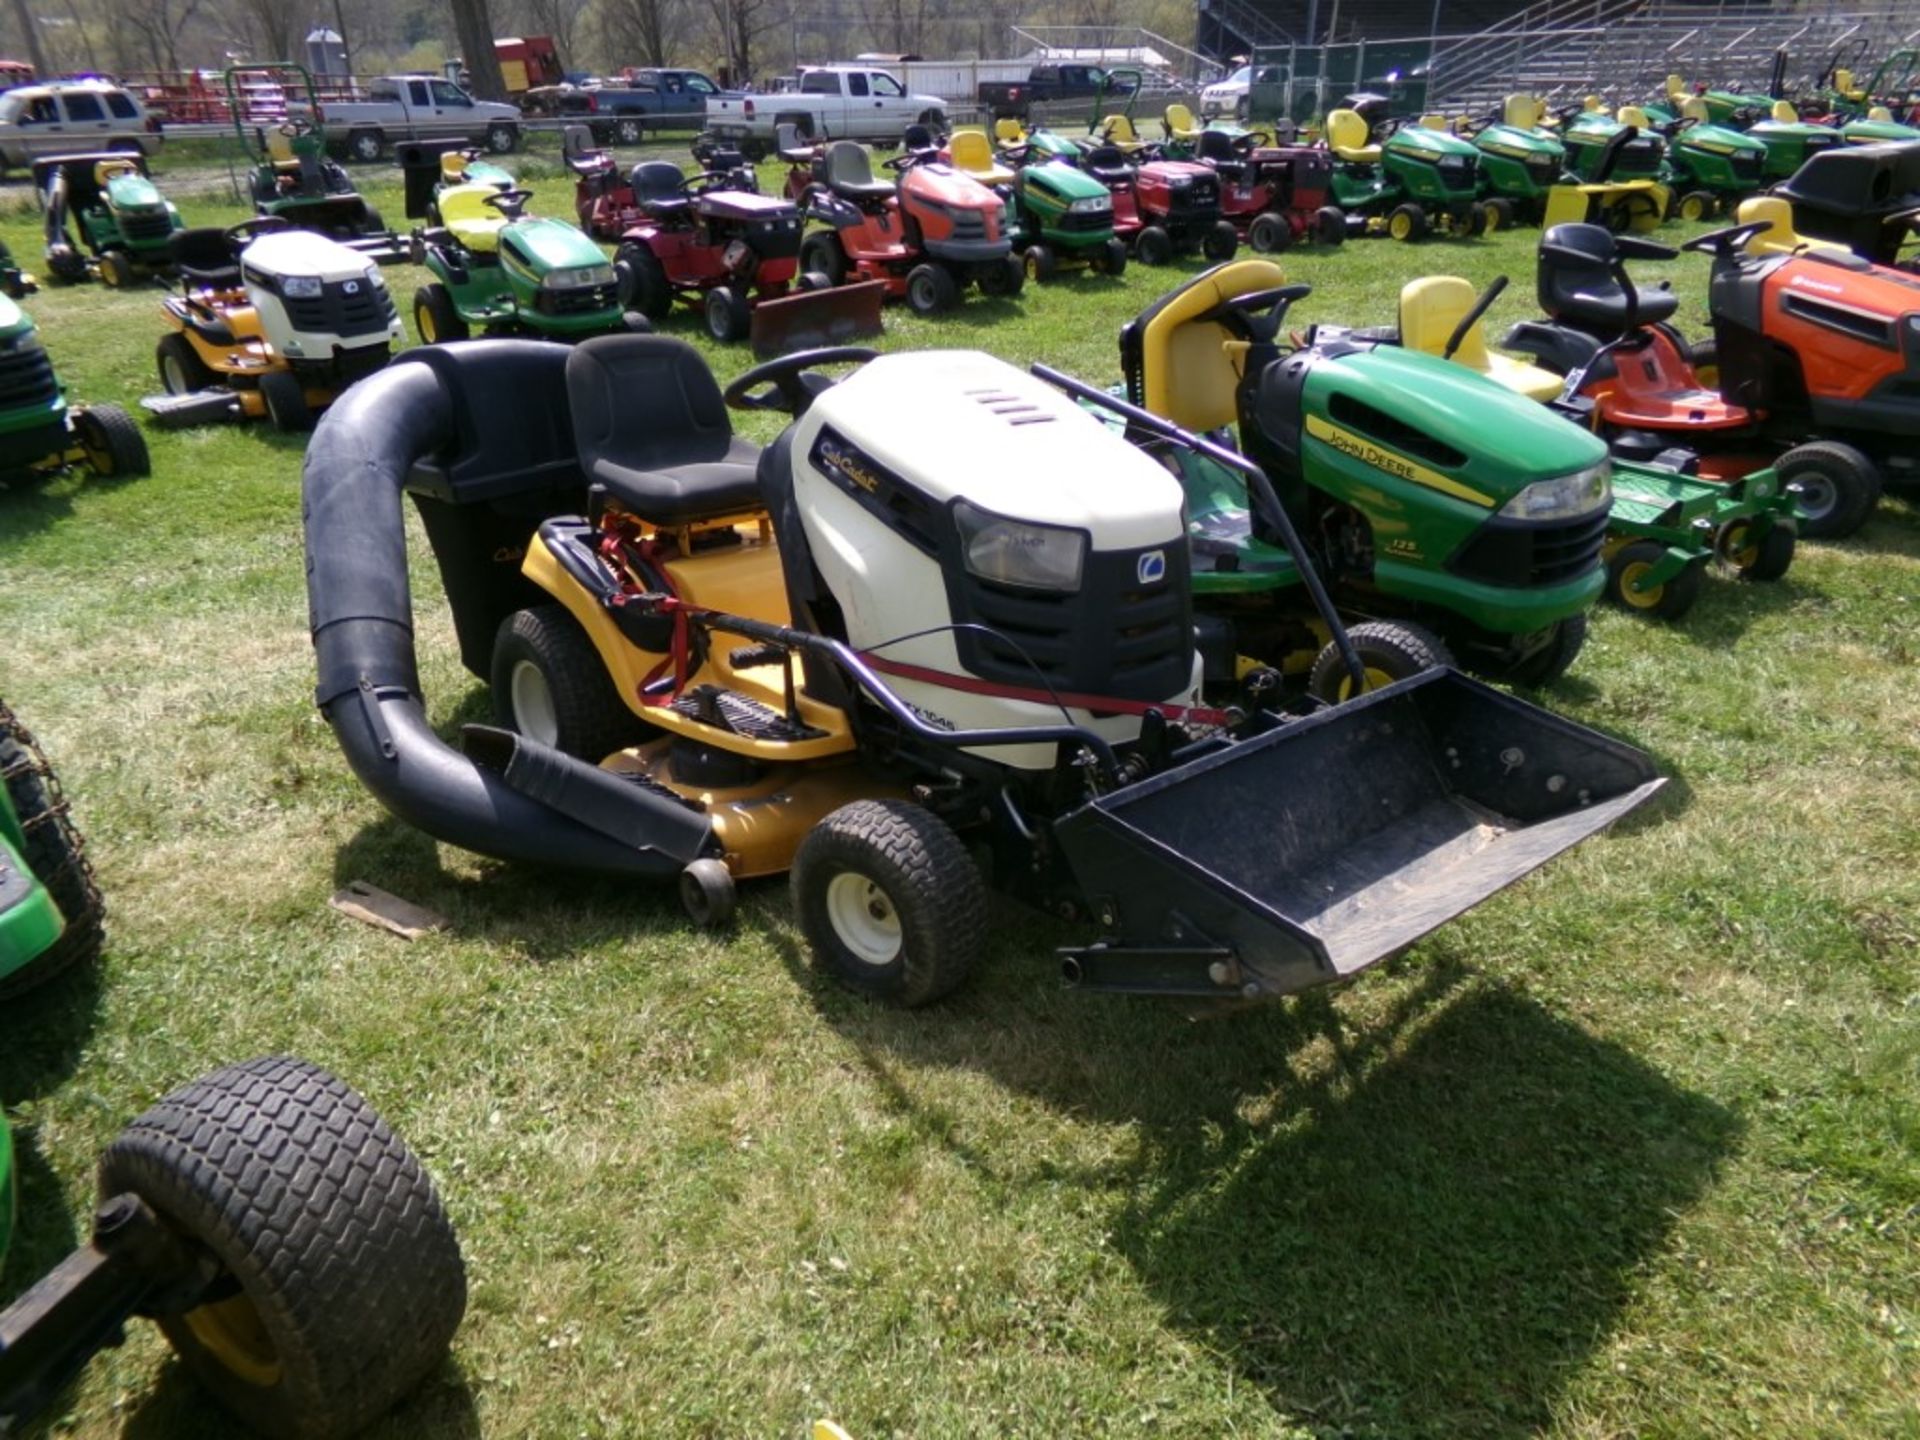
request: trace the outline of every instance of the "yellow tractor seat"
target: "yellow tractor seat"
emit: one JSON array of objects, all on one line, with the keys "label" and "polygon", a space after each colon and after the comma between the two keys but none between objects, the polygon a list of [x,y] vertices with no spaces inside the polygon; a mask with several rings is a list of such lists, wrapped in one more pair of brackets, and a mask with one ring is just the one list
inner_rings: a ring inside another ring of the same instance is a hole
[{"label": "yellow tractor seat", "polygon": [[1425,129],[1445,133],[1450,129],[1446,116],[1438,114],[1424,114],[1420,120],[1420,126]]},{"label": "yellow tractor seat", "polygon": [[1327,116],[1327,138],[1329,147],[1335,156],[1344,161],[1357,164],[1373,164],[1379,161],[1381,153],[1380,146],[1368,143],[1370,131],[1366,120],[1355,111],[1348,109],[1335,109]]},{"label": "yellow tractor seat", "polygon": [[1619,108],[1616,115],[1617,122],[1622,125],[1629,125],[1641,130],[1649,128],[1649,119],[1644,109],[1640,106],[1628,105]]},{"label": "yellow tractor seat", "polygon": [[1137,133],[1129,116],[1123,113],[1105,116],[1094,133],[1104,136],[1107,142],[1127,152],[1138,151],[1145,143]]},{"label": "yellow tractor seat", "polygon": [[1546,118],[1545,100],[1535,95],[1516,93],[1507,97],[1503,106],[1503,119],[1505,124],[1522,129],[1529,129],[1541,125]]},{"label": "yellow tractor seat", "polygon": [[1786,198],[1775,196],[1758,196],[1742,201],[1738,208],[1736,223],[1742,225],[1765,221],[1769,228],[1752,236],[1745,245],[1750,254],[1791,254],[1801,249],[1822,250],[1845,254],[1846,247],[1800,236],[1794,228],[1791,204]]},{"label": "yellow tractor seat", "polygon": [[1665,93],[1671,99],[1680,99],[1685,97],[1688,93],[1684,78],[1678,74],[1669,74],[1666,78]]},{"label": "yellow tractor seat", "polygon": [[94,169],[94,179],[96,186],[103,189],[116,177],[127,174],[137,174],[139,167],[132,160],[115,158],[98,161]]},{"label": "yellow tractor seat", "polygon": [[1004,148],[1016,147],[1026,143],[1027,135],[1020,121],[1013,117],[1002,117],[995,121],[994,130],[995,143]]},{"label": "yellow tractor seat", "polygon": [[1176,102],[1167,106],[1163,114],[1163,129],[1168,140],[1190,143],[1196,140],[1201,130],[1188,106],[1182,103]]},{"label": "yellow tractor seat", "polygon": [[951,135],[949,153],[956,168],[989,187],[1013,184],[1016,177],[1013,171],[998,163],[984,130],[968,128],[954,131]]},{"label": "yellow tractor seat", "polygon": [[1854,73],[1849,69],[1836,69],[1833,73],[1833,87],[1836,92],[1845,97],[1856,101],[1864,98],[1864,91],[1856,87]]},{"label": "yellow tractor seat", "polygon": [[[1479,298],[1471,284],[1460,277],[1437,276],[1415,280],[1402,287],[1399,306],[1399,328],[1402,346],[1442,358],[1452,333]],[[1451,357],[1453,362],[1480,372],[1509,389],[1536,401],[1548,401],[1561,393],[1564,379],[1539,366],[1489,350],[1485,341],[1485,317],[1475,322]]]},{"label": "yellow tractor seat", "polygon": [[1231,425],[1237,420],[1236,395],[1244,367],[1245,348],[1219,322],[1196,319],[1229,299],[1285,285],[1284,271],[1269,259],[1245,259],[1216,266],[1159,299],[1133,323],[1138,327],[1142,403],[1146,409],[1189,429],[1205,432]]},{"label": "yellow tractor seat", "polygon": [[457,184],[465,179],[468,164],[466,156],[458,150],[444,153],[441,157],[441,173],[443,180]]},{"label": "yellow tractor seat", "polygon": [[1590,94],[1584,97],[1582,109],[1587,112],[1602,112],[1605,107],[1601,97],[1595,94]]},{"label": "yellow tractor seat", "polygon": [[1890,123],[1894,120],[1890,107],[1883,105],[1874,105],[1869,108],[1867,117],[1869,121],[1884,123]]},{"label": "yellow tractor seat", "polygon": [[1776,99],[1771,106],[1771,119],[1777,123],[1788,124],[1798,123],[1799,116],[1795,107],[1790,101],[1783,99]]},{"label": "yellow tractor seat", "polygon": [[1683,100],[1679,111],[1681,118],[1689,119],[1701,124],[1709,123],[1711,118],[1705,100],[1697,96],[1690,96]]},{"label": "yellow tractor seat", "polygon": [[475,253],[492,253],[497,251],[499,235],[508,222],[506,217],[487,201],[500,193],[494,186],[481,184],[461,184],[442,191],[437,200],[443,225],[462,246]]}]

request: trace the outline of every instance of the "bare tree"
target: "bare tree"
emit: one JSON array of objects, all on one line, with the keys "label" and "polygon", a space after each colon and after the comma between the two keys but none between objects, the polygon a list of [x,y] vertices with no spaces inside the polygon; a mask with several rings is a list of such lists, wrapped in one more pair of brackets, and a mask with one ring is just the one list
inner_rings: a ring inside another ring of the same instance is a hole
[{"label": "bare tree", "polygon": [[488,0],[451,0],[457,38],[473,93],[482,99],[502,100],[506,98],[505,86],[494,44],[494,32]]},{"label": "bare tree", "polygon": [[753,58],[758,40],[788,20],[788,13],[784,0],[709,0],[709,8],[726,61],[727,82],[736,86],[748,83],[753,77]]},{"label": "bare tree", "polygon": [[596,13],[610,66],[637,60],[642,64],[658,67],[672,64],[676,57],[675,52],[687,34],[689,17],[684,0],[603,0]]},{"label": "bare tree", "polygon": [[256,57],[265,60],[296,59],[295,46],[297,39],[294,9],[286,0],[238,0],[237,10],[250,42],[257,42]]},{"label": "bare tree", "polygon": [[[172,71],[180,69],[179,45],[183,33],[201,11],[203,0],[115,0],[110,15],[116,47],[123,55],[141,54],[154,69]],[[122,65],[126,70],[139,67]]]},{"label": "bare tree", "polygon": [[521,34],[546,35],[554,39],[563,66],[570,69],[579,67],[575,52],[576,43],[581,37],[582,23],[588,9],[587,0],[517,0],[504,12]]}]

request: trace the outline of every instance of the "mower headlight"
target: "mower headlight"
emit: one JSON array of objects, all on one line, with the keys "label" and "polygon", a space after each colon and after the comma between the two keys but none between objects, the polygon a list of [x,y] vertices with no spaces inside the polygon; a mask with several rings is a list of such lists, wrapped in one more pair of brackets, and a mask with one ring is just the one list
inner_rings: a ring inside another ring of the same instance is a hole
[{"label": "mower headlight", "polygon": [[555,291],[589,287],[610,286],[616,283],[615,273],[611,264],[577,266],[554,269],[541,281],[541,288]]},{"label": "mower headlight", "polygon": [[5,342],[4,347],[9,353],[20,354],[42,350],[44,346],[37,328],[30,328]]},{"label": "mower headlight", "polygon": [[1186,174],[1181,174],[1173,177],[1168,181],[1169,190],[1182,190],[1190,188],[1194,182],[1194,176]]},{"label": "mower headlight", "polygon": [[1605,460],[1585,469],[1533,483],[1525,487],[1502,506],[1499,513],[1505,517],[1533,521],[1565,520],[1588,514],[1610,501],[1610,466]]},{"label": "mower headlight", "polygon": [[281,289],[284,296],[290,299],[319,299],[323,293],[323,283],[319,278],[311,276],[287,276],[282,278]]},{"label": "mower headlight", "polygon": [[1080,198],[1072,201],[1069,208],[1072,213],[1099,213],[1112,210],[1111,195],[1101,195]]},{"label": "mower headlight", "polygon": [[976,577],[999,584],[1057,591],[1074,591],[1079,588],[1087,544],[1085,532],[1064,528],[1036,525],[999,516],[960,501],[953,510],[960,533],[966,569]]}]

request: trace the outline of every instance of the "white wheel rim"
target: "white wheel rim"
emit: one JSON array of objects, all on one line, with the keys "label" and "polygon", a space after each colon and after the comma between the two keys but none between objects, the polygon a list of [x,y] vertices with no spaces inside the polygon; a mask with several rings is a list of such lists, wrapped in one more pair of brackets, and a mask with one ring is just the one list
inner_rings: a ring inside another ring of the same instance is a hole
[{"label": "white wheel rim", "polygon": [[170,355],[164,361],[164,379],[165,387],[169,393],[177,395],[186,393],[188,388],[183,368],[177,357]]},{"label": "white wheel rim", "polygon": [[1836,507],[1839,487],[1826,475],[1817,471],[1803,474],[1795,478],[1800,488],[1796,496],[1797,507],[1802,515],[1810,519],[1822,519]]},{"label": "white wheel rim", "polygon": [[865,964],[880,968],[897,960],[902,946],[902,928],[898,913],[884,890],[864,875],[852,871],[840,873],[829,883],[826,894],[827,917],[837,937],[854,958]]},{"label": "white wheel rim", "polygon": [[553,696],[547,678],[535,663],[527,659],[515,662],[510,679],[510,700],[517,729],[525,736],[547,746],[558,746],[558,722]]}]

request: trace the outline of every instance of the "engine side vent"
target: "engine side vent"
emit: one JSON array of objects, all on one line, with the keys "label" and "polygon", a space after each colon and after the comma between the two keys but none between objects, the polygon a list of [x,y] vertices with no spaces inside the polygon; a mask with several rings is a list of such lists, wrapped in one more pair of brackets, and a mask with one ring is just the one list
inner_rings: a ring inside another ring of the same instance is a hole
[{"label": "engine side vent", "polygon": [[1027,399],[996,389],[966,390],[975,401],[1012,425],[1051,423],[1056,417]]}]

